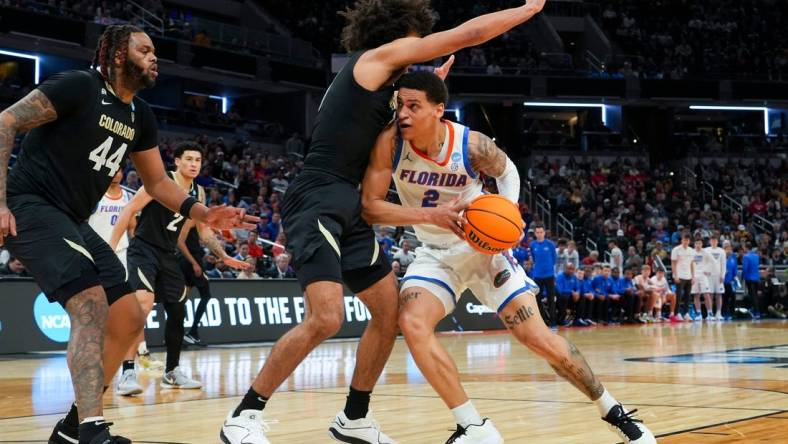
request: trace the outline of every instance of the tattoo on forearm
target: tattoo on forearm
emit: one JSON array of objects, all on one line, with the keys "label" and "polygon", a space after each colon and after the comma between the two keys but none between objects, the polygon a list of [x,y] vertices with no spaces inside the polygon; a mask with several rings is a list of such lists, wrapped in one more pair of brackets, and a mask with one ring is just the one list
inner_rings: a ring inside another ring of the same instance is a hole
[{"label": "tattoo on forearm", "polygon": [[220,241],[215,236],[210,228],[204,228],[211,234],[200,238],[203,242],[213,254],[219,258],[225,257],[226,253]]},{"label": "tattoo on forearm", "polygon": [[420,295],[420,292],[416,291],[406,291],[406,292],[399,296],[399,306],[401,307],[413,300],[417,300]]},{"label": "tattoo on forearm", "polygon": [[604,393],[604,388],[601,383],[591,370],[585,359],[577,348],[570,341],[565,341],[569,357],[563,357],[558,364],[550,364],[557,374],[567,380],[593,401],[597,399]]},{"label": "tattoo on forearm", "polygon": [[505,171],[507,155],[496,145],[494,141],[484,134],[478,133],[478,139],[475,143],[469,144],[469,152],[471,164],[474,170],[478,172],[480,171],[494,177],[499,177]]},{"label": "tattoo on forearm", "polygon": [[0,120],[0,203],[5,204],[8,164],[16,135],[56,119],[57,115],[54,107],[46,96],[38,90],[33,91],[10,107],[3,111],[4,116]]},{"label": "tattoo on forearm", "polygon": [[103,375],[102,359],[104,344],[104,331],[109,309],[106,304],[100,304],[97,300],[105,297],[100,289],[94,287],[71,299],[67,304],[71,322],[71,331],[68,346],[68,363],[71,374],[80,417],[101,416],[102,408],[101,396],[103,387]]},{"label": "tattoo on forearm", "polygon": [[517,309],[513,315],[505,315],[502,319],[507,328],[512,329],[523,323],[534,315],[534,310],[532,306],[523,305],[518,309]]}]

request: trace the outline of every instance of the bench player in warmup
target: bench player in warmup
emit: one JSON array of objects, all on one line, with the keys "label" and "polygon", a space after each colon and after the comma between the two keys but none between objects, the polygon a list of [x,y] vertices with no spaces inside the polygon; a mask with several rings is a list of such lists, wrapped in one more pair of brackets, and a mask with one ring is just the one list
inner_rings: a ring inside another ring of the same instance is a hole
[{"label": "bench player in warmup", "polygon": [[[158,75],[155,49],[149,36],[139,28],[129,25],[110,25],[99,38],[92,69],[61,72],[52,76],[23,98],[0,113],[0,240],[25,266],[51,302],[61,303],[70,318],[71,328],[67,351],[67,360],[76,400],[66,417],[58,422],[49,440],[53,444],[99,444],[128,443],[129,439],[110,435],[109,424],[103,417],[102,393],[111,381],[126,351],[142,329],[144,318],[126,279],[126,272],[112,249],[90,227],[87,220],[118,171],[123,169],[130,157],[153,198],[185,216],[221,228],[246,226],[257,218],[248,218],[243,210],[227,207],[210,209],[196,202],[167,177],[157,145],[157,124],[149,105],[136,95],[138,91],[153,86]],[[25,133],[21,154],[10,175],[7,167],[16,134]]]},{"label": "bench player in warmup", "polygon": [[[140,211],[139,220],[135,235],[130,242],[128,256],[129,282],[134,290],[146,318],[152,309],[155,301],[163,304],[167,316],[165,323],[166,362],[160,387],[171,389],[200,389],[202,384],[184,373],[179,365],[184,333],[186,282],[176,255],[178,237],[184,226],[191,228],[192,221],[154,201],[143,186],[121,213],[113,231],[110,246],[116,245],[126,230],[131,219]],[[176,170],[171,173],[172,178],[182,189],[199,202],[204,202],[205,196],[203,188],[193,182],[201,170],[202,160],[202,148],[193,142],[183,142],[174,149]],[[134,372],[134,354],[138,351],[135,345],[126,354],[118,387],[118,392],[125,395],[135,395],[143,392]],[[215,255],[229,265],[241,268],[249,268],[248,264],[229,258],[219,242],[211,236],[204,236],[204,241]]]},{"label": "bench player in warmup", "polygon": [[[227,444],[267,444],[267,424],[262,423],[262,413],[274,392],[316,346],[336,333],[343,322],[343,283],[360,298],[373,315],[359,342],[354,372],[345,406],[329,425],[330,436],[336,440],[349,443],[393,444],[369,413],[370,395],[390,355],[397,333],[397,284],[385,255],[381,253],[373,231],[362,217],[358,186],[362,179],[376,138],[393,117],[393,83],[412,64],[426,62],[487,41],[530,19],[543,9],[545,0],[527,0],[519,6],[479,16],[451,29],[430,34],[434,16],[427,0],[359,0],[343,13],[349,22],[342,32],[343,43],[349,54],[348,60],[327,90],[319,107],[304,169],[288,188],[281,205],[283,223],[297,276],[310,309],[303,322],[290,330],[276,342],[262,368],[238,406],[226,415],[219,437]],[[445,76],[452,58],[440,70]],[[446,225],[457,222],[447,216]]]},{"label": "bench player in warmup", "polygon": [[[646,427],[611,396],[591,370],[588,364],[575,346],[548,328],[539,313],[536,297],[539,288],[513,259],[509,251],[492,255],[478,252],[462,239],[460,224],[450,227],[435,226],[432,222],[446,211],[453,212],[482,194],[481,174],[495,178],[501,195],[516,205],[521,187],[517,168],[489,137],[456,123],[441,119],[449,96],[445,84],[433,73],[422,71],[403,75],[398,82],[397,121],[388,126],[379,136],[362,185],[363,214],[370,224],[413,225],[418,239],[423,243],[402,280],[399,299],[400,305],[399,324],[415,361],[423,374],[453,413],[458,428],[446,443],[498,444],[504,441],[491,421],[478,413],[462,387],[458,370],[452,358],[435,336],[434,330],[439,321],[455,309],[456,298],[468,288],[487,306],[494,309],[514,337],[548,362],[559,375],[565,378],[595,403],[604,421],[627,443],[656,443],[654,437]],[[392,177],[402,205],[387,202],[386,197]]]}]

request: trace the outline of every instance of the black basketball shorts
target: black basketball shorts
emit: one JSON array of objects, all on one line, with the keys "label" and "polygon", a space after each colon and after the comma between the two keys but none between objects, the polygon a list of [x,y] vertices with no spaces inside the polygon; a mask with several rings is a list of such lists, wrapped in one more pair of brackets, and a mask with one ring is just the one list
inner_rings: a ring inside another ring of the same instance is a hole
[{"label": "black basketball shorts", "polygon": [[104,288],[108,303],[112,304],[123,296],[132,292],[127,279],[127,272],[115,253],[103,239],[91,228],[87,222],[77,223],[59,209],[40,196],[27,194],[8,197],[8,205],[16,220],[17,236],[7,237],[5,243],[12,255],[20,260],[36,281],[50,302],[58,302],[65,307],[68,300],[75,295],[89,288],[100,285]]},{"label": "black basketball shorts", "polygon": [[350,183],[328,175],[307,172],[300,174],[286,192],[282,204],[282,221],[287,239],[287,249],[293,256],[293,263],[298,280],[303,288],[314,282],[329,281],[344,283],[355,293],[365,290],[386,276],[391,270],[389,261],[379,247],[372,229],[361,216],[361,201],[358,189]]},{"label": "black basketball shorts", "polygon": [[[194,270],[190,262],[182,255],[178,255],[178,260],[179,266],[184,277],[186,287],[193,288],[203,288],[209,285],[209,283],[204,271],[198,276],[194,274]],[[192,252],[193,257],[198,258],[203,254],[201,252],[199,256]]]},{"label": "black basketball shorts", "polygon": [[178,263],[177,257],[174,251],[169,251],[150,244],[135,236],[130,242],[127,255],[127,261],[129,273],[129,282],[134,290],[144,290],[154,294],[156,303],[169,303],[186,302],[186,287],[184,276]]}]

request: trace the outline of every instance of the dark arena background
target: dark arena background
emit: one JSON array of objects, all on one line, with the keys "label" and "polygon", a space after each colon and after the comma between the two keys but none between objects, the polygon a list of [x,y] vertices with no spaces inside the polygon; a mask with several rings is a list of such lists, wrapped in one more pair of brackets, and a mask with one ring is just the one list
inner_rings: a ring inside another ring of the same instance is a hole
[{"label": "dark arena background", "polygon": [[[459,51],[446,80],[450,95],[444,118],[488,135],[515,163],[521,180],[519,207],[527,229],[510,256],[531,275],[542,255],[533,255],[535,224],[543,225],[552,250],[555,288],[539,293],[546,311],[558,299],[557,319],[543,313],[552,329],[578,346],[605,387],[647,424],[660,443],[727,443],[788,442],[788,156],[788,9],[784,0],[549,0],[540,14],[487,43]],[[111,430],[140,443],[216,443],[227,413],[238,404],[268,356],[273,343],[309,313],[294,273],[279,210],[286,190],[303,169],[322,96],[348,58],[339,41],[345,19],[336,13],[354,2],[337,0],[40,0],[0,1],[0,109],[8,108],[57,72],[90,68],[98,38],[109,24],[133,23],[146,31],[155,45],[159,75],[153,88],[139,92],[155,113],[161,157],[168,169],[174,169],[174,148],[186,140],[198,144],[205,153],[196,183],[205,188],[207,206],[230,204],[261,218],[255,230],[214,231],[227,255],[254,265],[247,273],[230,268],[205,247],[196,259],[209,280],[213,295],[201,320],[194,317],[200,296],[195,288],[187,296],[185,328],[199,324],[199,344],[185,343],[180,366],[203,386],[200,390],[162,390],[162,372],[136,364],[142,394],[122,397],[117,391],[121,370],[103,397],[105,418],[116,423]],[[592,402],[555,373],[548,364],[508,334],[494,307],[487,308],[466,290],[452,313],[437,325],[438,339],[455,361],[468,396],[482,415],[490,417],[508,443],[610,443],[622,440],[607,430]],[[60,304],[49,303],[20,260],[0,246],[0,443],[44,442],[75,399],[65,354],[71,322]],[[316,348],[279,389],[264,413],[271,443],[330,443],[327,429],[332,413],[342,408],[353,373],[357,345],[372,313],[345,287],[343,324],[334,338]],[[683,292],[673,272],[672,254],[684,234],[708,247],[712,237],[728,248],[724,303],[665,305],[627,315],[625,303],[582,318],[566,281],[575,268],[597,278],[609,264],[614,277],[607,293],[636,298],[638,289],[627,282],[648,264],[648,277],[664,270],[670,292]],[[443,443],[454,428],[452,414],[421,373],[405,341],[400,336],[372,395],[372,407],[382,430],[400,443]],[[432,0],[436,31],[447,30],[478,15],[524,4],[509,0]],[[378,247],[402,278],[420,246],[412,227],[374,226]],[[152,360],[164,360],[165,310],[156,304],[144,327]],[[144,184],[131,161],[123,170],[122,188],[132,195]],[[17,135],[8,165],[13,170],[25,134]],[[410,68],[430,71],[446,58]],[[484,178],[487,191],[495,192],[495,178]],[[392,184],[388,199],[399,202]]]}]

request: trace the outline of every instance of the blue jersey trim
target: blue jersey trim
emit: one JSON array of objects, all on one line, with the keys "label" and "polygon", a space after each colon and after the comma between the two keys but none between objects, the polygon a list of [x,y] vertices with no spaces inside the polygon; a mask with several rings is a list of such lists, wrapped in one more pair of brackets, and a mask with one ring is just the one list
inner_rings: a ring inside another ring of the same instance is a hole
[{"label": "blue jersey trim", "polygon": [[477,179],[478,175],[473,169],[471,165],[468,153],[468,142],[470,130],[467,126],[464,129],[462,145],[462,151],[465,170],[472,179]]},{"label": "blue jersey trim", "polygon": [[536,287],[526,282],[525,286],[522,287],[516,290],[507,297],[499,306],[496,313],[500,314],[501,312],[506,306],[512,300],[516,297],[525,292]]},{"label": "blue jersey trim", "polygon": [[394,158],[393,160],[392,171],[396,171],[401,156],[404,144],[404,140],[398,131],[396,141],[396,145]]},{"label": "blue jersey trim", "polygon": [[456,294],[449,285],[445,282],[438,279],[421,276],[415,275],[410,276],[406,276],[399,282],[403,283],[409,280],[420,280],[432,283],[437,285],[445,289],[452,297],[456,299]]}]

